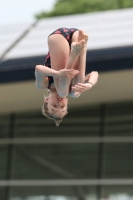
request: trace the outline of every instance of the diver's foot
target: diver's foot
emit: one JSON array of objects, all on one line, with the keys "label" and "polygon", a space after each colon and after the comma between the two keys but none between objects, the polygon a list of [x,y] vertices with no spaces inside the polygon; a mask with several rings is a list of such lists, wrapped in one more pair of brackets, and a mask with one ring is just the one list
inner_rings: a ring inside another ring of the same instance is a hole
[{"label": "diver's foot", "polygon": [[77,42],[73,42],[71,45],[71,53],[74,55],[78,56],[84,48],[85,48],[86,44],[84,39],[80,40],[82,41]]},{"label": "diver's foot", "polygon": [[78,41],[85,40],[86,45],[87,44],[89,37],[84,31],[80,30],[79,29]]}]

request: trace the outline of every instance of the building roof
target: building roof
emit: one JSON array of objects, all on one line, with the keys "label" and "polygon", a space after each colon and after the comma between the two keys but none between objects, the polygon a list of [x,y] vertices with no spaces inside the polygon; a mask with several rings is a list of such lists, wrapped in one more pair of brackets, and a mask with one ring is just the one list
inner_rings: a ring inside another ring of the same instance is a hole
[{"label": "building roof", "polygon": [[47,44],[47,38],[50,33],[54,30],[60,27],[74,27],[85,30],[89,34],[89,38],[88,49],[91,50],[102,49],[116,47],[130,46],[133,45],[133,9],[132,8],[128,9],[125,9],[101,12],[80,14],[66,16],[47,18],[40,20],[34,24],[19,24],[8,26],[0,26],[0,40],[1,44],[0,49],[0,56],[4,55],[2,59],[12,59],[38,56],[42,55],[46,55],[48,49]]},{"label": "building roof", "polygon": [[47,36],[55,29],[62,26],[71,27],[76,27],[85,30],[90,36],[87,54],[86,67],[86,74],[96,70],[100,74],[98,83],[92,91],[84,93],[79,99],[69,99],[69,106],[76,107],[83,105],[95,104],[108,102],[123,101],[133,101],[132,89],[133,81],[132,75],[133,71],[133,9],[122,9],[124,10],[106,11],[104,12],[90,13],[75,15],[43,19],[32,24],[5,26],[0,27],[0,43],[1,41],[0,53],[1,58],[0,69],[0,113],[5,113],[22,111],[36,109],[40,109],[42,105],[42,99],[44,91],[40,91],[35,88],[35,78],[34,73],[36,64],[44,64],[45,57],[48,50],[47,43]]}]

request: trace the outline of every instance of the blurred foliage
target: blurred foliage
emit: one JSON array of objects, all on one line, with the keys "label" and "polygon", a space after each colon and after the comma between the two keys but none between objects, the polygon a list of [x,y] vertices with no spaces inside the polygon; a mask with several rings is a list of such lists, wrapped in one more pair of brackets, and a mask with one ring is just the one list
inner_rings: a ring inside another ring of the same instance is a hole
[{"label": "blurred foliage", "polygon": [[52,11],[48,12],[43,12],[34,16],[38,19],[42,19],[41,18],[57,16],[68,15],[72,14],[85,13],[98,11],[111,10],[117,9],[128,8],[133,7],[133,0],[57,0],[54,7]]}]

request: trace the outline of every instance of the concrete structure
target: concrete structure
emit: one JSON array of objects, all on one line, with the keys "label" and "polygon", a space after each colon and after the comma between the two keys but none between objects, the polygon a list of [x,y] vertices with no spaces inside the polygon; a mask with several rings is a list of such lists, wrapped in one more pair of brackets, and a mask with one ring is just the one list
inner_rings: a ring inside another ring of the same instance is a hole
[{"label": "concrete structure", "polygon": [[133,93],[132,89],[133,81],[132,77],[133,69],[133,9],[122,9],[124,10],[109,11],[87,14],[83,14],[43,19],[33,24],[15,24],[9,27],[5,26],[0,27],[0,44],[1,42],[0,51],[1,58],[0,73],[0,103],[1,107],[0,112],[2,113],[6,112],[19,111],[30,109],[39,109],[44,91],[39,91],[35,89],[34,74],[34,68],[36,64],[43,64],[48,49],[47,46],[47,36],[55,29],[62,26],[71,27],[76,27],[84,30],[89,34],[90,40],[89,38],[87,57],[87,74],[93,70],[96,70],[100,73],[99,82],[92,91],[84,94],[77,100],[70,99],[70,106],[86,104],[98,103],[114,101],[118,101],[133,100]]},{"label": "concrete structure", "polygon": [[[31,24],[18,24],[8,27],[4,26],[0,27],[0,54],[1,58],[0,69],[0,199],[5,200],[35,199],[46,200],[46,199],[53,200],[61,199],[66,200],[98,200],[131,199],[133,196],[133,161],[132,157],[133,153],[133,60],[133,9],[122,9],[124,10],[109,11],[44,19]],[[96,69],[99,73],[99,80],[96,86],[91,90],[85,93],[78,99],[69,98],[69,113],[57,129],[52,121],[43,117],[41,113],[41,108],[45,91],[36,89],[35,84],[34,69],[36,64],[43,64],[47,51],[47,37],[50,32],[57,28],[62,26],[69,27],[76,27],[84,30],[88,33],[90,38],[88,45],[86,74]]]}]

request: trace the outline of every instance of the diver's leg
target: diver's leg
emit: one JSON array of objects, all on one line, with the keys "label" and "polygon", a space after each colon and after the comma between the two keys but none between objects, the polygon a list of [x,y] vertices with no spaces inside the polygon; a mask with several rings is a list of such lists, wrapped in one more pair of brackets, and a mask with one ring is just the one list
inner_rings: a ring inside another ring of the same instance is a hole
[{"label": "diver's leg", "polygon": [[78,40],[80,41],[84,39],[85,40],[85,44],[86,44],[83,49],[78,58],[76,62],[75,69],[79,71],[78,75],[75,76],[72,80],[71,87],[70,87],[70,91],[69,95],[73,97],[75,97],[75,93],[71,88],[73,86],[74,86],[79,83],[83,83],[85,82],[85,78],[86,64],[86,54],[87,48],[88,36],[85,32],[84,34],[84,31],[79,31],[79,35]]},{"label": "diver's leg", "polygon": [[70,48],[68,43],[66,39],[65,39],[63,35],[59,34],[53,34],[49,36],[48,41],[49,50],[51,63],[51,68],[56,70],[58,71],[62,69],[64,69],[69,57],[70,52]]},{"label": "diver's leg", "polygon": [[[80,54],[84,48],[85,46],[85,42],[86,41],[82,40],[79,42],[74,42],[72,43],[70,55],[66,64],[65,69],[71,69],[72,67],[73,65],[74,67],[75,62],[80,55]],[[64,78],[59,78],[58,82],[57,86],[58,85],[56,88],[58,87],[57,91],[58,90],[59,92],[57,93],[61,96],[67,96],[69,94],[70,86],[70,85],[72,81],[72,79]],[[77,74],[75,77],[78,76]],[[75,70],[77,70],[76,68]]]}]

